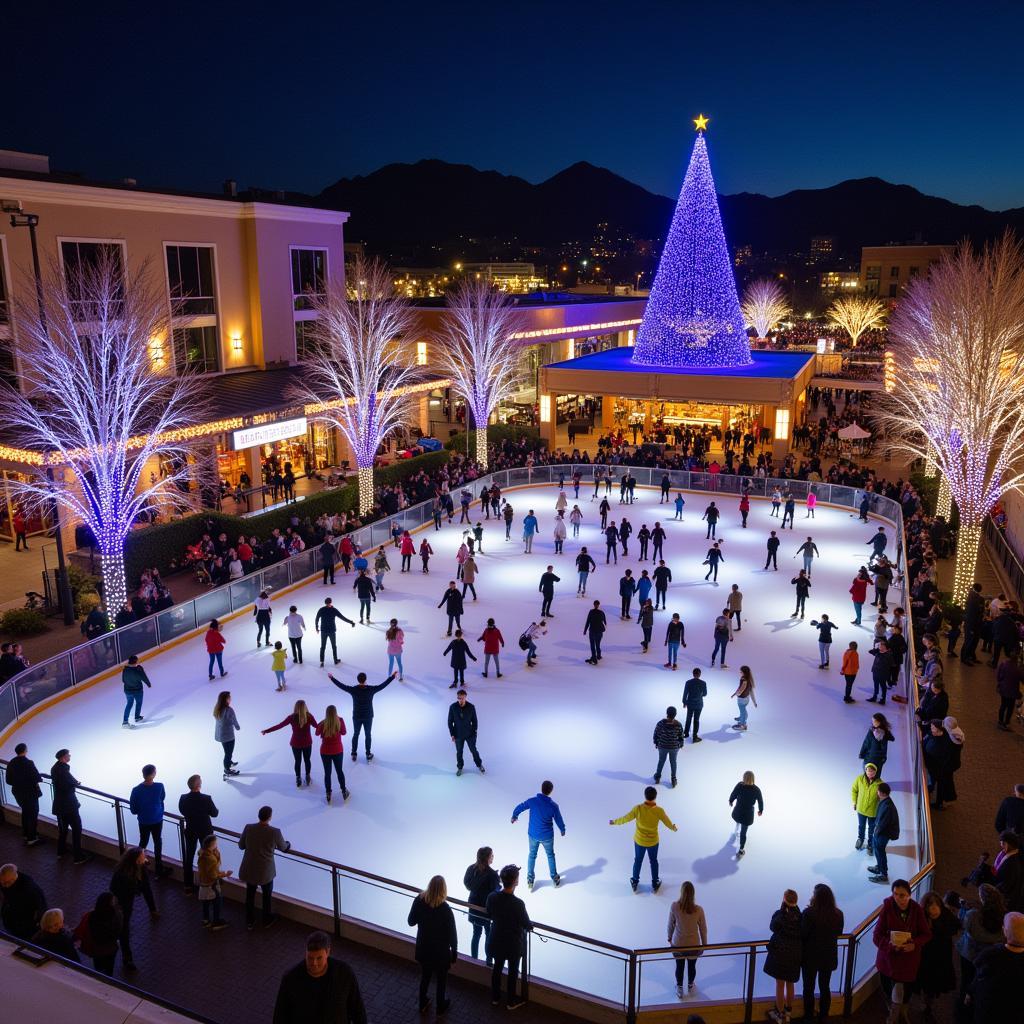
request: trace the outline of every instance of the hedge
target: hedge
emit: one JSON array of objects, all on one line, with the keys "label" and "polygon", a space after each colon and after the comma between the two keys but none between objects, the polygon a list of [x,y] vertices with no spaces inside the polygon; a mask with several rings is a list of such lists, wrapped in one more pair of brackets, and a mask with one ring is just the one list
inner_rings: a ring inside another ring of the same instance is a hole
[{"label": "hedge", "polygon": [[[507,441],[514,443],[525,437],[531,442],[540,443],[540,433],[538,427],[501,424],[495,424],[487,428],[487,436],[489,445],[499,445]],[[471,457],[475,455],[476,447],[476,429],[459,433],[449,439],[444,446],[448,450],[466,453],[467,438]]]},{"label": "hedge", "polygon": [[400,460],[390,465],[374,470],[375,485],[393,485],[421,471],[425,471],[429,473],[437,471],[451,459],[451,452],[450,451],[427,452],[406,460]]}]

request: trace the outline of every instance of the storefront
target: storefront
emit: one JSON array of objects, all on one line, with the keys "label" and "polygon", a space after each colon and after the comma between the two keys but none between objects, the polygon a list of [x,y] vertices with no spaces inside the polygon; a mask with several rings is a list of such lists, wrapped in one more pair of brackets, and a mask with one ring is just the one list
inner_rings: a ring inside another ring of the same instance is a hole
[{"label": "storefront", "polygon": [[[18,481],[29,481],[28,475],[14,470],[3,470],[3,499],[0,503],[0,540],[15,542],[13,521],[19,507],[12,494],[12,483]],[[37,509],[30,511],[22,507],[22,511],[26,518],[26,531],[28,535],[38,535],[49,531],[52,527],[52,518],[49,512],[41,512]]]}]

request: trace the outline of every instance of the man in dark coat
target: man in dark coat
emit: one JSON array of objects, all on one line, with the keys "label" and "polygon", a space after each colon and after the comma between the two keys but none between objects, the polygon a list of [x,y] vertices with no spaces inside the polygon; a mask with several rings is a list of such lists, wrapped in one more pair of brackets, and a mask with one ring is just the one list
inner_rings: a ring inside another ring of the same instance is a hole
[{"label": "man in dark coat", "polygon": [[447,637],[452,635],[453,622],[461,630],[461,616],[464,612],[463,596],[458,589],[455,581],[450,581],[448,588],[443,594],[437,608],[444,606],[448,619]]},{"label": "man in dark coat", "polygon": [[981,583],[975,583],[969,592],[965,603],[964,620],[964,637],[960,657],[965,664],[973,664],[977,663],[976,650],[984,618],[984,602],[982,596],[982,587]]},{"label": "man in dark coat", "polygon": [[542,595],[542,602],[541,617],[553,617],[551,610],[551,605],[554,595],[554,586],[556,582],[560,582],[560,578],[553,571],[553,565],[548,565],[545,572],[541,575],[539,586],[539,591]]},{"label": "man in dark coat", "polygon": [[989,946],[982,950],[974,962],[975,974],[972,993],[975,1021],[1007,1022],[1020,1018],[1020,1003],[1021,993],[1024,989],[1024,914],[1011,912],[1005,915],[1003,925],[1006,944]]},{"label": "man in dark coat", "polygon": [[336,635],[337,619],[347,622],[354,628],[356,624],[334,608],[331,598],[325,598],[324,605],[317,611],[314,622],[316,632],[320,633],[321,637],[320,654],[320,667],[324,667],[324,658],[328,641],[330,642],[335,665],[339,663]]},{"label": "man in dark coat", "polygon": [[899,839],[899,816],[894,802],[891,798],[891,787],[883,781],[878,787],[878,802],[872,848],[877,863],[867,869],[871,876],[871,881],[882,883],[888,882],[886,850],[889,842]]},{"label": "man in dark coat", "polygon": [[15,757],[9,762],[6,774],[6,782],[21,810],[21,826],[25,845],[33,846],[41,842],[37,829],[37,824],[41,791],[39,784],[42,778],[33,761],[28,758],[28,746],[22,742],[15,746]]},{"label": "man in dark coat", "polygon": [[80,784],[70,771],[70,750],[63,748],[56,753],[56,760],[50,771],[53,791],[52,813],[56,816],[58,829],[57,852],[58,859],[66,852],[67,831],[71,831],[74,864],[82,864],[91,858],[83,852],[81,844],[82,824],[79,812],[80,804],[74,791]]},{"label": "man in dark coat", "polygon": [[1015,785],[1013,794],[1002,801],[996,815],[995,826],[997,832],[1010,831],[1014,832],[1018,835],[1024,835],[1024,783]]},{"label": "man in dark coat", "polygon": [[331,941],[326,933],[318,931],[311,934],[307,940],[305,960],[285,973],[281,981],[274,1010],[273,1024],[366,1024],[367,1016],[356,976],[347,964],[330,956]]},{"label": "man in dark coat", "polygon": [[184,818],[185,828],[185,850],[183,866],[184,889],[186,894],[192,894],[194,885],[193,863],[197,847],[205,838],[213,833],[212,819],[218,816],[219,812],[211,797],[201,792],[202,778],[197,773],[187,780],[188,792],[180,797],[178,806],[179,812]]},{"label": "man in dark coat", "polygon": [[606,614],[600,609],[600,601],[594,600],[593,607],[587,616],[584,628],[584,635],[588,636],[590,643],[591,657],[585,661],[590,665],[595,665],[602,659],[601,642],[607,627],[607,621]]},{"label": "man in dark coat", "polygon": [[517,990],[520,961],[523,953],[523,932],[533,928],[523,901],[514,895],[519,879],[519,868],[514,865],[505,865],[499,875],[503,889],[488,896],[485,908],[491,921],[491,927],[486,951],[493,960],[492,979],[492,1003],[500,1002],[502,971],[507,962],[508,969],[507,1008],[518,1009],[524,1002]]},{"label": "man in dark coat", "polygon": [[1003,652],[1009,657],[1015,657],[1020,648],[1020,642],[1017,622],[1010,607],[1005,607],[992,623],[992,638],[993,644],[992,657],[989,663],[990,667],[998,667],[1000,656]]},{"label": "man in dark coat", "polygon": [[39,928],[39,922],[47,907],[45,895],[37,883],[28,875],[22,872],[13,864],[5,864],[0,870],[0,918],[6,931],[21,939],[30,940]]},{"label": "man in dark coat", "polygon": [[707,695],[707,685],[701,677],[701,672],[699,668],[695,668],[691,677],[684,686],[682,701],[687,713],[683,733],[684,738],[690,738],[691,723],[693,728],[692,742],[697,743],[702,741],[699,735],[700,719],[704,703],[704,699]]},{"label": "man in dark coat", "polygon": [[467,700],[467,692],[463,689],[458,689],[456,702],[450,705],[448,717],[448,727],[451,738],[456,747],[457,763],[457,775],[461,776],[464,766],[464,747],[468,746],[477,768],[482,773],[486,772],[476,746],[476,739],[478,728],[478,721],[475,706]]}]

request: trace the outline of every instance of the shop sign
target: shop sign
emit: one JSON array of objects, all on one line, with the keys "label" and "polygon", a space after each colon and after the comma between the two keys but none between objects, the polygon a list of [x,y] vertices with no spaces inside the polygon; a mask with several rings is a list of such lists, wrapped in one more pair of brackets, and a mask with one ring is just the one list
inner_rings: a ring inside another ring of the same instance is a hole
[{"label": "shop sign", "polygon": [[307,432],[307,417],[300,417],[237,430],[232,433],[232,446],[234,450],[239,451],[285,439],[303,435]]}]

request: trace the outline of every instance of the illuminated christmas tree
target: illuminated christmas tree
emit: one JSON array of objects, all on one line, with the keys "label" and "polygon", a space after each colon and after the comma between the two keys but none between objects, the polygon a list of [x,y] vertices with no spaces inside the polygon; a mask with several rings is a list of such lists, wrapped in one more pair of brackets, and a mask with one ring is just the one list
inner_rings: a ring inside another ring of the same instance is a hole
[{"label": "illuminated christmas tree", "polygon": [[695,119],[698,134],[635,345],[633,361],[640,364],[699,370],[748,365],[752,362],[744,319],[740,307],[720,215],[715,185],[711,172],[704,133],[708,119],[701,115]]}]

